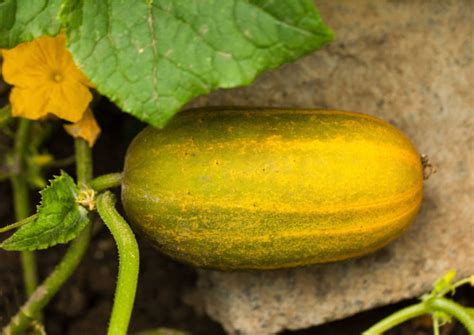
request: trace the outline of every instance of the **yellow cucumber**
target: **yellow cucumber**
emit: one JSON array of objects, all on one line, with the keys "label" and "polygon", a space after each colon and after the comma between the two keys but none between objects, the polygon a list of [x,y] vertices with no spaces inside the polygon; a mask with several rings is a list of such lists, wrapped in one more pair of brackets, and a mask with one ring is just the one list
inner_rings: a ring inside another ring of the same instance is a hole
[{"label": "yellow cucumber", "polygon": [[148,127],[135,138],[126,155],[122,193],[123,204],[127,215],[134,227],[152,241],[157,248],[174,259],[200,267],[223,270],[268,269],[284,268],[336,261],[367,254],[382,247],[399,236],[415,218],[422,200],[423,174],[420,157],[412,143],[395,127],[375,117],[357,113],[331,110],[308,110],[253,108],[200,108],[179,113],[163,130]]}]

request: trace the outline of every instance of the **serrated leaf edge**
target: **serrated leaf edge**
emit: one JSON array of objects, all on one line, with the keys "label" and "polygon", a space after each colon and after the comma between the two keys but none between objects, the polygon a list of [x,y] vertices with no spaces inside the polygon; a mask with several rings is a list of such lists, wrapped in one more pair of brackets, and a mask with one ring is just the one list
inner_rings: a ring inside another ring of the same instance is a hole
[{"label": "serrated leaf edge", "polygon": [[[69,242],[75,238],[87,225],[87,223],[79,223],[78,225],[83,227],[75,233],[71,233],[67,234],[62,238],[58,239],[55,243],[42,243],[38,244],[33,247],[28,247],[28,246],[17,248],[10,248],[9,245],[11,240],[14,236],[14,234],[0,244],[0,248],[9,251],[28,251],[43,250],[49,248],[58,244],[65,244]],[[63,178],[70,178],[77,189],[73,191],[73,192],[76,199],[79,193],[79,189],[72,178],[72,177],[62,170],[61,169],[60,175],[56,175],[51,179],[49,179],[49,185],[39,192],[41,196],[41,199],[37,207],[38,218],[41,215],[40,213],[43,202],[43,193],[57,183]],[[81,212],[81,216],[86,218],[86,220],[90,222],[90,219],[88,214],[88,210],[81,205],[76,203],[80,212]],[[30,224],[35,224],[37,219],[33,222]]]}]

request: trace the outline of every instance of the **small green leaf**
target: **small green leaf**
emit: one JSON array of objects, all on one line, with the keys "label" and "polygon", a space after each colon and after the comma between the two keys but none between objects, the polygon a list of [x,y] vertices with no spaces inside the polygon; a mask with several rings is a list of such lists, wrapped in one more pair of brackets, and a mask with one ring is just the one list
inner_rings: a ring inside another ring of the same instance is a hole
[{"label": "small green leaf", "polygon": [[41,203],[38,207],[38,216],[35,222],[29,224],[22,227],[0,245],[2,249],[20,251],[45,249],[60,243],[66,243],[75,238],[87,225],[90,221],[87,210],[76,202],[76,198],[80,191],[72,178],[63,171],[60,176],[57,176],[51,181],[49,186],[40,192],[42,198]]},{"label": "small green leaf", "polygon": [[454,270],[450,270],[441,277],[437,279],[433,285],[433,293],[437,294],[441,293],[441,295],[443,295],[451,290],[452,290],[452,282],[454,279],[456,275],[456,271]]},{"label": "small green leaf", "polygon": [[115,102],[125,111],[155,126],[161,127],[186,103],[196,96],[208,93],[219,88],[228,88],[250,84],[256,76],[264,71],[294,60],[319,48],[330,41],[333,35],[322,21],[311,0],[200,0],[118,1],[68,0],[62,8],[61,16],[68,38],[68,46],[76,62],[96,86],[97,90]]},{"label": "small green leaf", "polygon": [[11,48],[20,43],[25,42],[44,35],[56,35],[60,30],[60,23],[58,19],[58,12],[61,4],[61,0],[5,0],[0,2],[0,48]]}]

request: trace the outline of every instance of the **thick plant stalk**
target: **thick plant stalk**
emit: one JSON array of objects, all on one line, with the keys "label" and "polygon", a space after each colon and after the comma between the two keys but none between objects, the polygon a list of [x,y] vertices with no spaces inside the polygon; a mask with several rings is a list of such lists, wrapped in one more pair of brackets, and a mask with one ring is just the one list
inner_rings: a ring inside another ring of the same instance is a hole
[{"label": "thick plant stalk", "polygon": [[[30,324],[30,323],[41,311],[54,296],[74,271],[82,259],[89,244],[91,232],[91,225],[89,225],[71,244],[68,250],[58,266],[54,270],[47,278],[34,292],[16,315],[11,319],[9,324],[3,330],[2,335],[8,335],[21,334]],[[81,139],[76,139],[75,141],[77,172],[77,178],[79,185],[86,185],[92,179],[92,162],[90,149],[85,141]]]},{"label": "thick plant stalk", "polygon": [[97,208],[100,216],[113,235],[117,245],[119,257],[119,271],[112,313],[109,325],[108,335],[126,335],[133,308],[135,298],[139,269],[139,249],[134,235],[130,227],[120,214],[116,210],[114,206],[115,200],[111,192],[106,192],[98,196],[97,201]]},{"label": "thick plant stalk", "polygon": [[[28,217],[30,212],[29,190],[26,178],[24,173],[25,165],[25,157],[30,130],[31,126],[31,122],[21,117],[15,138],[14,155],[14,161],[16,170],[11,177],[11,181],[13,194],[14,206],[16,221],[20,221]],[[23,272],[23,279],[26,295],[29,296],[33,293],[38,284],[37,268],[35,254],[32,252],[24,251],[20,253]]]},{"label": "thick plant stalk", "polygon": [[392,328],[408,320],[424,314],[428,313],[425,303],[422,302],[402,309],[396,312],[374,325],[363,333],[363,335],[378,335],[382,334]]},{"label": "thick plant stalk", "polygon": [[79,186],[85,186],[91,181],[93,173],[92,171],[93,167],[92,160],[92,155],[91,150],[86,141],[79,138],[75,140],[75,143],[76,170],[77,178],[77,182]]},{"label": "thick plant stalk", "polygon": [[90,185],[96,192],[101,192],[111,188],[120,186],[122,181],[122,173],[112,173],[108,174],[102,175],[91,180]]},{"label": "thick plant stalk", "polygon": [[443,297],[438,297],[440,298],[436,298],[429,302],[429,307],[437,311],[443,312],[454,317],[462,323],[467,330],[469,334],[474,334],[474,317],[470,315],[467,309],[455,302],[450,300]]}]

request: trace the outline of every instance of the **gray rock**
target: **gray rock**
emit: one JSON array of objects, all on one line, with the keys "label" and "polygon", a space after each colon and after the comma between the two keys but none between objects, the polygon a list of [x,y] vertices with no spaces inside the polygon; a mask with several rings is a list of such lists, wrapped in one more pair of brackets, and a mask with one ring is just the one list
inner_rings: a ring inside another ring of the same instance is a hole
[{"label": "gray rock", "polygon": [[474,1],[336,1],[324,0],[316,2],[324,19],[336,32],[337,39],[330,47],[263,76],[251,87],[218,92],[195,101],[193,105],[248,105],[331,108],[363,112],[378,116],[395,124],[411,138],[421,153],[427,153],[439,171],[425,183],[425,197],[422,209],[415,223],[401,238],[379,252],[356,260],[292,270],[254,273],[223,273],[200,270],[199,288],[193,295],[195,304],[221,323],[230,334],[273,334],[284,329],[298,329],[345,317],[364,310],[419,295],[429,290],[433,281],[450,268],[458,269],[459,276],[466,276],[474,272],[473,194],[474,190],[473,174],[474,162],[472,152],[474,128],[473,110],[474,104],[473,32],[472,19]]}]

